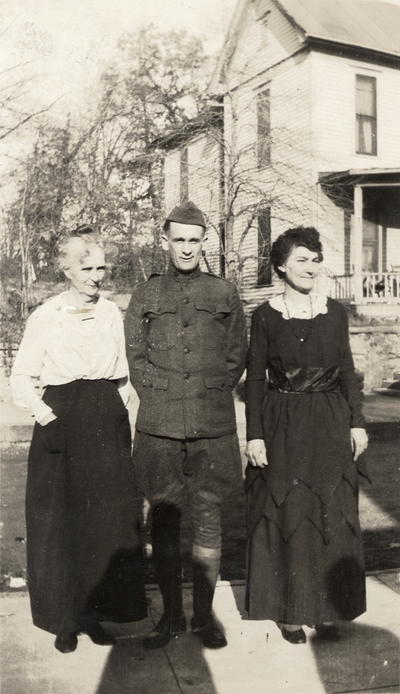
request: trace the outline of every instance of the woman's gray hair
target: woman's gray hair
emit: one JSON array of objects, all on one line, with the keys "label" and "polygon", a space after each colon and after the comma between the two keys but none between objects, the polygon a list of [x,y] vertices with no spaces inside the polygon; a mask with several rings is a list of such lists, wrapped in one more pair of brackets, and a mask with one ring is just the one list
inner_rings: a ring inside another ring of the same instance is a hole
[{"label": "woman's gray hair", "polygon": [[74,258],[82,259],[91,253],[95,248],[99,248],[104,251],[104,244],[99,234],[95,232],[92,228],[86,225],[78,226],[69,236],[63,238],[59,244],[57,260],[58,260],[58,265],[61,271],[67,270]]}]

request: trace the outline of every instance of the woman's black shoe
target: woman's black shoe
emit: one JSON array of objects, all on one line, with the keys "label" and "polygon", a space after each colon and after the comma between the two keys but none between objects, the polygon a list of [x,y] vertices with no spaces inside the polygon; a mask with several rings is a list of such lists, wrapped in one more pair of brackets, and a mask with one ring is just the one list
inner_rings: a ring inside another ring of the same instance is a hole
[{"label": "woman's black shoe", "polygon": [[334,624],[322,624],[324,623],[315,625],[315,629],[319,637],[331,641],[339,641],[341,638],[341,634],[339,628]]},{"label": "woman's black shoe", "polygon": [[302,628],[293,631],[287,629],[283,626],[278,626],[281,630],[282,635],[285,640],[292,644],[304,644],[307,640],[305,632]]},{"label": "woman's black shoe", "polygon": [[113,645],[117,642],[111,635],[107,633],[99,623],[96,623],[86,628],[85,632],[96,645],[107,646]]},{"label": "woman's black shoe", "polygon": [[66,653],[74,652],[77,648],[78,642],[77,633],[73,633],[66,636],[57,636],[54,644],[56,649],[65,654]]}]

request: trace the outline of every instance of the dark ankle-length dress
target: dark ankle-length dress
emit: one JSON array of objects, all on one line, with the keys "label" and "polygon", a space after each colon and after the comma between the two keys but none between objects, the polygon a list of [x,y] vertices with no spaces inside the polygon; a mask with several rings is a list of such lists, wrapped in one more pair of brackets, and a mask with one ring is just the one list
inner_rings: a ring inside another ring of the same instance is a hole
[{"label": "dark ankle-length dress", "polygon": [[[139,509],[131,453],[131,435],[128,413],[119,391],[121,379],[128,373],[123,336],[122,318],[116,306],[101,297],[92,313],[76,310],[68,305],[68,295],[63,294],[50,300],[31,315],[13,369],[11,383],[17,403],[37,411],[45,407],[57,417],[47,425],[35,424],[29,455],[26,497],[27,551],[27,571],[33,624],[58,636],[85,631],[97,621],[128,622],[147,617],[144,581],[144,561],[139,530]],[[34,392],[30,380],[39,375],[45,387],[42,401]]]},{"label": "dark ankle-length dress", "polygon": [[353,619],[365,611],[365,578],[363,549],[358,514],[358,470],[364,474],[362,457],[354,464],[351,447],[350,427],[365,427],[361,409],[361,398],[349,345],[347,315],[342,305],[331,299],[317,298],[321,310],[312,321],[286,318],[282,300],[277,297],[258,308],[253,315],[246,384],[247,439],[265,439],[269,465],[265,468],[248,467],[246,481],[249,537],[248,546],[247,609],[250,619],[264,619],[311,626],[321,622]]}]

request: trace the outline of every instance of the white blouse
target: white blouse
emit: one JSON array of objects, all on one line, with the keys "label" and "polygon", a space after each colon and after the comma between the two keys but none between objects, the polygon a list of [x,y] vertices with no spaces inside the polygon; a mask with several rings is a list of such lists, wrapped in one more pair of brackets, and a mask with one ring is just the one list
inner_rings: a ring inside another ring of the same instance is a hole
[{"label": "white blouse", "polygon": [[34,311],[28,319],[25,331],[12,370],[10,378],[11,391],[15,403],[32,414],[39,423],[53,410],[43,402],[41,397],[44,387],[51,385],[60,385],[82,379],[88,380],[107,379],[120,381],[120,393],[125,405],[129,398],[129,372],[125,349],[125,342],[122,317],[117,305],[101,296],[92,310],[81,312],[69,306],[65,292],[48,301]]}]

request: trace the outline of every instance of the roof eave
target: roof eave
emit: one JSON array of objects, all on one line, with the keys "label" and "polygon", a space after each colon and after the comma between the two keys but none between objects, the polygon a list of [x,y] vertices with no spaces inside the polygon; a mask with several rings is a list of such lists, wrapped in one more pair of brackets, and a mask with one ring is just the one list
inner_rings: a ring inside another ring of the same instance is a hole
[{"label": "roof eave", "polygon": [[370,46],[362,45],[342,40],[337,40],[314,34],[305,34],[305,43],[313,50],[330,50],[334,49],[335,53],[339,53],[356,54],[357,59],[365,59],[369,61],[379,58],[386,64],[396,66],[400,65],[400,52],[386,51],[382,49],[371,48]]}]

